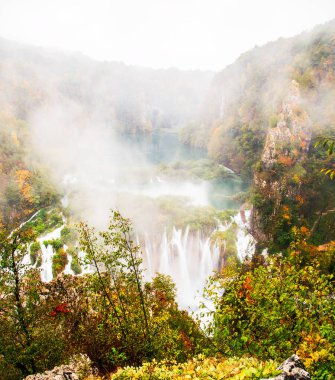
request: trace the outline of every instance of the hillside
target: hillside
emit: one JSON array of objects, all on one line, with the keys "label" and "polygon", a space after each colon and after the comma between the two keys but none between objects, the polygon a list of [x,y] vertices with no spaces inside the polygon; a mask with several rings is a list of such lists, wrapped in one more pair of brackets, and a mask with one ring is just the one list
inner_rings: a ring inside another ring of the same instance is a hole
[{"label": "hillside", "polygon": [[335,134],[335,115],[333,104],[335,93],[335,21],[331,21],[310,31],[289,39],[281,39],[245,53],[233,64],[225,69],[214,78],[210,92],[198,123],[189,125],[181,133],[182,140],[186,143],[206,147],[211,158],[231,168],[242,176],[253,180],[253,194],[250,201],[254,204],[253,223],[253,234],[260,243],[269,243],[276,250],[286,249],[292,238],[290,231],[293,225],[306,226],[311,233],[310,240],[318,244],[335,239],[332,209],[335,205],[333,184],[319,172],[322,168],[331,165],[327,157],[314,147],[317,136],[322,135],[330,136]]},{"label": "hillside", "polygon": [[120,62],[101,62],[95,61],[79,53],[65,53],[49,49],[34,47],[0,39],[1,77],[1,86],[5,91],[6,99],[1,100],[11,103],[14,108],[15,115],[20,118],[24,118],[34,106],[47,102],[56,101],[61,99],[76,102],[86,106],[87,112],[94,113],[101,121],[117,124],[120,129],[131,132],[147,130],[160,127],[175,128],[196,116],[199,107],[203,100],[213,76],[213,72],[191,71],[184,71],[173,68],[164,70],[157,70],[133,66],[128,66]]},{"label": "hillside", "polygon": [[[261,47],[257,47],[241,55],[239,59],[214,77],[210,91],[197,124],[185,128],[182,134],[182,139],[187,143],[196,145],[200,143],[207,148],[210,156],[244,175],[251,177],[253,166],[260,159],[265,140],[265,136],[271,125],[275,124],[285,92],[291,80],[296,80],[301,90],[304,102],[312,121],[314,134],[329,128],[334,122],[335,115],[331,105],[334,94],[334,56],[335,20],[295,37],[287,39],[282,38],[277,41],[269,43]],[[200,136],[207,138],[197,141]]]}]

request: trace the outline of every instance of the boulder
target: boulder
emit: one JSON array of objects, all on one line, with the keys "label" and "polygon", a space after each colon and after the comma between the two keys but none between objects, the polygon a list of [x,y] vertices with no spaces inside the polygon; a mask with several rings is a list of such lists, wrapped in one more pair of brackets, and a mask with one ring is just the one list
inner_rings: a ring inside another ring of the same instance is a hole
[{"label": "boulder", "polygon": [[92,363],[88,356],[82,354],[78,354],[71,358],[68,365],[62,365],[54,368],[41,374],[30,375],[23,380],[79,380],[94,374],[96,371],[92,367]]},{"label": "boulder", "polygon": [[79,380],[78,376],[75,372],[74,368],[66,365],[61,365],[63,366],[56,367],[53,369],[49,371],[47,371],[42,374],[41,374],[30,375],[24,379],[27,380]]},{"label": "boulder", "polygon": [[279,375],[273,378],[266,380],[311,380],[310,374],[307,371],[304,365],[300,359],[297,355],[293,355],[289,358],[283,363],[278,367],[278,370],[282,370],[282,374]]}]

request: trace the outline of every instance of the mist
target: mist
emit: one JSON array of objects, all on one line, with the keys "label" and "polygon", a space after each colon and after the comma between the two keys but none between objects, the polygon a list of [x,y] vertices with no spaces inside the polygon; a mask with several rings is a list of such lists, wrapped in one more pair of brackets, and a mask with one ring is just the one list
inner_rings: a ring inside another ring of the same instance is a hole
[{"label": "mist", "polygon": [[[72,101],[64,101],[40,107],[32,112],[29,119],[32,147],[39,157],[51,170],[53,179],[70,204],[71,209],[76,213],[78,218],[84,219],[97,227],[102,228],[106,226],[110,209],[118,209],[126,216],[131,218],[137,231],[157,231],[157,220],[158,213],[157,206],[154,200],[160,197],[169,196],[186,198],[190,205],[199,206],[209,206],[208,191],[205,182],[192,183],[186,180],[174,180],[164,181],[158,176],[156,167],[145,156],[145,152],[119,134],[115,123],[104,123],[93,115],[89,114],[81,105]],[[141,207],[141,197],[146,199],[145,206]]]}]

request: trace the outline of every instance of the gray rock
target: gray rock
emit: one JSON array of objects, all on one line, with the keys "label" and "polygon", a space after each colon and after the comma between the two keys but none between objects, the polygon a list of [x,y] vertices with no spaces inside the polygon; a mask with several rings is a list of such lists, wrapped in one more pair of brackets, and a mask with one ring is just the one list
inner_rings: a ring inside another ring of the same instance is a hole
[{"label": "gray rock", "polygon": [[279,375],[273,378],[266,380],[311,380],[310,374],[307,372],[305,366],[297,355],[293,355],[289,358],[282,364],[278,367],[278,370],[282,370],[282,374]]},{"label": "gray rock", "polygon": [[42,374],[36,374],[28,376],[23,380],[78,380],[93,374],[95,372],[93,368],[90,360],[87,355],[79,354],[72,357],[70,361],[69,365],[64,365],[56,367],[49,371],[47,371]]},{"label": "gray rock", "polygon": [[64,366],[55,367],[53,370],[44,372],[43,374],[39,374],[31,375],[25,378],[25,380],[79,380],[79,378],[74,369],[69,366],[64,365]]}]

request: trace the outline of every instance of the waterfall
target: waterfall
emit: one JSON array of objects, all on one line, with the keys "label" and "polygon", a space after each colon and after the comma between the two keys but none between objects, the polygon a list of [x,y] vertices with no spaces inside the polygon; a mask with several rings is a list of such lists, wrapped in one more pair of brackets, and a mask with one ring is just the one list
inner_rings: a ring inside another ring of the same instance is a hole
[{"label": "waterfall", "polygon": [[209,237],[203,237],[199,232],[191,233],[188,228],[184,229],[173,228],[170,234],[165,230],[158,242],[155,243],[148,235],[145,236],[144,263],[146,280],[150,280],[157,272],[171,276],[177,287],[177,302],[183,308],[189,307],[194,310],[199,306],[199,298],[208,278],[213,272],[219,268],[220,255],[217,248],[211,246]]},{"label": "waterfall", "polygon": [[55,254],[51,245],[45,246],[43,242],[47,240],[51,240],[60,238],[61,231],[64,227],[64,225],[47,234],[38,238],[37,241],[39,241],[41,248],[42,253],[41,276],[42,281],[47,282],[51,281],[53,279],[52,268],[52,258]]},{"label": "waterfall", "polygon": [[[198,309],[200,302],[203,301],[202,293],[208,279],[215,271],[220,270],[221,263],[220,250],[216,245],[211,243],[210,236],[205,236],[199,231],[193,232],[187,227],[183,229],[173,227],[171,231],[164,230],[160,236],[144,233],[142,245],[137,237],[137,243],[143,247],[143,265],[145,276],[145,280],[149,281],[153,278],[156,272],[171,276],[177,288],[177,302],[181,308],[189,308],[194,311]],[[237,255],[242,262],[247,256],[251,257],[255,249],[255,241],[249,233],[251,211],[247,210],[240,210],[232,219],[230,223],[223,225],[219,223],[217,230],[224,231],[234,222],[237,226],[236,239]],[[51,245],[46,246],[42,243],[47,240],[59,239],[64,225],[51,232],[38,238],[42,253],[41,276],[42,281],[48,282],[53,279],[52,268],[52,259],[55,253]],[[64,274],[74,274],[71,268],[72,256],[68,254],[68,263],[64,270]],[[86,265],[82,265],[82,275],[92,272],[92,268]],[[80,261],[84,259],[85,253],[80,251],[78,255]],[[28,265],[30,259],[28,254],[24,259]]]},{"label": "waterfall", "polygon": [[[63,273],[65,274],[69,274],[73,275],[74,273],[71,268],[72,260],[73,260],[72,256],[73,255],[67,254],[68,262],[65,267]],[[65,244],[64,247],[64,248],[66,252],[68,247]]]},{"label": "waterfall", "polygon": [[[145,278],[148,282],[157,272],[171,276],[177,287],[177,301],[180,307],[185,308],[190,308],[195,312],[199,306],[200,301],[203,301],[202,293],[208,279],[215,271],[220,270],[221,263],[220,250],[216,245],[211,244],[210,237],[202,235],[199,231],[195,232],[190,232],[189,227],[182,229],[178,229],[174,227],[169,235],[165,229],[160,238],[151,237],[149,234],[145,234],[143,245],[143,257],[145,272]],[[232,220],[230,224],[225,225],[219,224],[218,230],[225,231],[233,222],[237,225],[236,239],[237,255],[242,262],[247,256],[251,257],[255,249],[255,241],[249,233],[249,228],[250,210],[243,210],[238,212]]]},{"label": "waterfall", "polygon": [[250,229],[250,224],[251,210],[240,210],[234,218],[234,222],[236,223],[238,228],[236,237],[237,239],[236,243],[237,249],[238,258],[242,261],[247,257],[252,257],[255,251],[256,242],[252,235],[249,233]]}]

